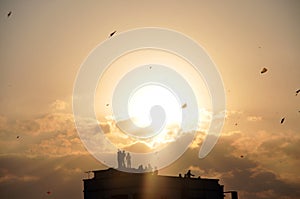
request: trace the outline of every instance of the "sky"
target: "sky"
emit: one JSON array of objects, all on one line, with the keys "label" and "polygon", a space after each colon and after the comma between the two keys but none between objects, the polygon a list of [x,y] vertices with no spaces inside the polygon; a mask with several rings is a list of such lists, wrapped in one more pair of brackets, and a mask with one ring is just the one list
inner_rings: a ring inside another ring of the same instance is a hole
[{"label": "sky", "polygon": [[[88,177],[85,171],[108,168],[93,157],[84,147],[76,130],[72,109],[72,95],[74,82],[81,65],[91,51],[100,43],[108,39],[110,33],[116,30],[116,34],[136,28],[149,27],[158,27],[171,29],[182,33],[192,38],[203,47],[217,66],[225,85],[227,114],[221,136],[211,153],[203,159],[198,159],[198,152],[203,140],[203,134],[199,135],[180,158],[167,167],[158,172],[162,175],[177,175],[191,169],[195,175],[210,178],[219,178],[226,190],[238,190],[240,199],[256,199],[275,198],[294,199],[299,198],[300,179],[299,174],[300,156],[300,94],[296,97],[296,92],[300,87],[300,44],[300,11],[300,2],[296,0],[254,0],[202,1],[183,1],[167,0],[139,1],[135,0],[121,1],[67,1],[10,1],[0,0],[0,163],[0,198],[54,198],[61,199],[66,198],[83,199],[83,179]],[[110,121],[101,125],[114,140],[113,131],[114,124]],[[130,149],[130,143],[127,138],[123,140]],[[265,66],[269,70],[265,73],[260,73]],[[149,150],[143,146],[139,150]],[[284,116],[286,121],[280,123]]]}]

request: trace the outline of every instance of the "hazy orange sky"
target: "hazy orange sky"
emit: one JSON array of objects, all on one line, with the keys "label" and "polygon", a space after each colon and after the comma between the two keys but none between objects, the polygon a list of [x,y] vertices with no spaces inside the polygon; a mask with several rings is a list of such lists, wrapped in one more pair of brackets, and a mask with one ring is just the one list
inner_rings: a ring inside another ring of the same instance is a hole
[{"label": "hazy orange sky", "polygon": [[[196,1],[177,1],[173,0],[159,1],[139,1],[135,0],[121,1],[81,1],[77,0],[51,1],[10,1],[0,0],[0,162],[0,198],[38,198],[79,199],[83,198],[81,180],[87,176],[84,171],[106,168],[88,153],[81,142],[75,128],[71,109],[73,84],[81,64],[95,46],[106,39],[112,31],[117,30],[117,33],[140,27],[159,27],[173,29],[192,38],[204,47],[218,67],[225,85],[228,113],[221,137],[212,152],[205,159],[198,159],[198,153],[202,140],[197,138],[184,155],[173,164],[159,172],[165,175],[177,175],[190,169],[197,175],[212,178],[220,178],[226,190],[237,190],[241,199],[252,199],[277,198],[295,199],[300,197],[299,189],[300,185],[299,169],[300,163],[300,96],[295,96],[296,90],[300,89],[300,24],[300,2],[296,0],[260,0]],[[269,70],[263,74],[259,73],[264,66]],[[286,118],[283,124],[279,124],[282,117]],[[11,16],[6,17],[11,10]]]}]

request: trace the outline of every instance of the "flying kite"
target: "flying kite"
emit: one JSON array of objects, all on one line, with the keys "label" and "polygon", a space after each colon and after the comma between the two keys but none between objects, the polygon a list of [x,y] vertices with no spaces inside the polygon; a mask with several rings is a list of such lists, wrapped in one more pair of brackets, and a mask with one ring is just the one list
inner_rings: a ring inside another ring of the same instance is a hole
[{"label": "flying kite", "polygon": [[285,120],[285,117],[283,117],[280,122],[282,125]]},{"label": "flying kite", "polygon": [[10,17],[12,13],[12,11],[9,11],[7,15],[7,17]]},{"label": "flying kite", "polygon": [[260,73],[262,74],[267,72],[268,70],[268,69],[264,67],[261,71]]},{"label": "flying kite", "polygon": [[114,32],[110,33],[110,37],[112,37],[116,32],[117,31],[112,31]]}]

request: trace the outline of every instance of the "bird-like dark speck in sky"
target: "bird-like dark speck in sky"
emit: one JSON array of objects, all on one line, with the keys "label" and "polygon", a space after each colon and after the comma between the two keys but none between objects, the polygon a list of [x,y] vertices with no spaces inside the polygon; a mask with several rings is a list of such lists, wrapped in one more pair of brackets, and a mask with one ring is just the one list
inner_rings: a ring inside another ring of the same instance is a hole
[{"label": "bird-like dark speck in sky", "polygon": [[116,32],[117,31],[112,31],[114,32],[110,33],[110,37],[112,37]]},{"label": "bird-like dark speck in sky", "polygon": [[7,15],[7,17],[10,17],[12,15],[12,11],[9,11]]},{"label": "bird-like dark speck in sky", "polygon": [[267,72],[268,70],[268,69],[264,67],[261,71],[260,73],[262,74]]},{"label": "bird-like dark speck in sky", "polygon": [[285,117],[283,117],[280,122],[282,125],[285,120]]},{"label": "bird-like dark speck in sky", "polygon": [[184,103],[181,108],[183,109],[187,107],[187,105],[188,104]]},{"label": "bird-like dark speck in sky", "polygon": [[299,88],[296,92],[296,97],[300,91],[300,90]]}]

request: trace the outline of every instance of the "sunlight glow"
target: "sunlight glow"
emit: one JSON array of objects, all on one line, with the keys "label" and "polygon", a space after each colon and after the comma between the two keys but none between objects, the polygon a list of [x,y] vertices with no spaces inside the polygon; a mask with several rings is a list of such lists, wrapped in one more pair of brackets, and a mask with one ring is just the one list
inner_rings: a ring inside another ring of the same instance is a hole
[{"label": "sunlight glow", "polygon": [[166,116],[166,126],[170,125],[179,124],[181,123],[182,116],[181,109],[181,104],[174,93],[167,88],[161,85],[155,84],[148,84],[140,87],[135,90],[131,96],[128,103],[129,111],[129,115],[135,124],[140,127],[144,127],[149,126],[151,122],[150,111],[152,106],[159,105],[165,110]]}]

